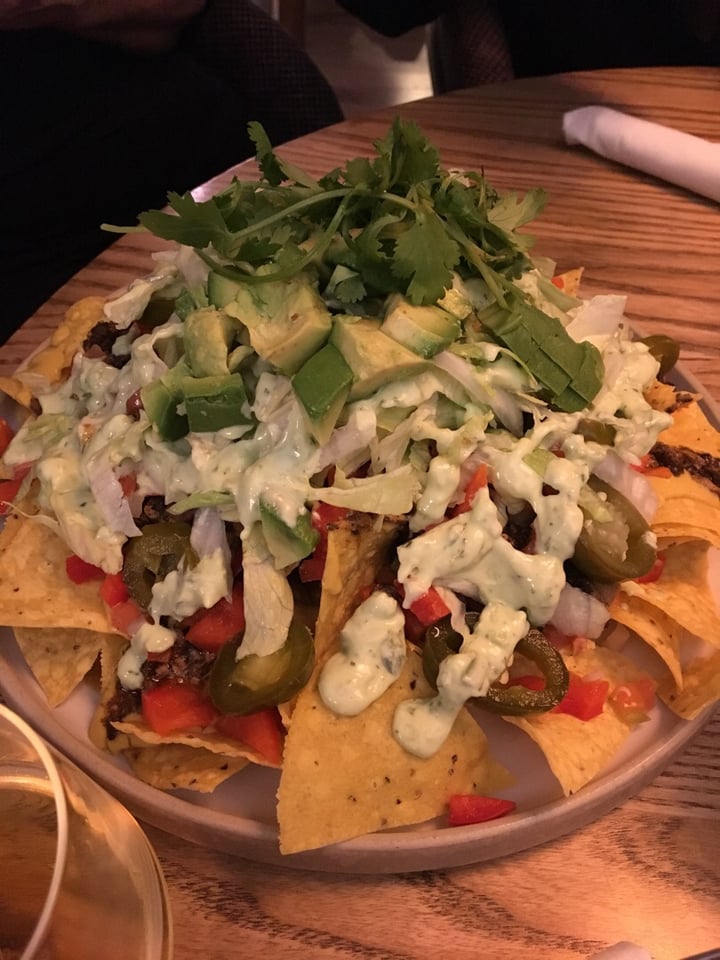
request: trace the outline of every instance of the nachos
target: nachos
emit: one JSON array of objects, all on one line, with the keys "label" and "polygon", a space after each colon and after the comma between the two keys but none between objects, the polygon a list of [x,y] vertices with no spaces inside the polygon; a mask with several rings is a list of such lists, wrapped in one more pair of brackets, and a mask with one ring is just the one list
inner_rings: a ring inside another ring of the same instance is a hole
[{"label": "nachos", "polygon": [[[482,724],[489,711],[519,729],[538,746],[564,795],[577,791],[602,771],[660,698],[682,717],[694,717],[720,696],[720,625],[707,574],[712,549],[719,545],[718,438],[695,397],[675,390],[664,378],[677,356],[671,341],[632,337],[621,296],[580,297],[580,270],[557,276],[553,264],[533,260],[524,226],[543,207],[543,192],[500,196],[480,174],[448,172],[416,126],[397,120],[370,160],[360,158],[318,180],[278,158],[258,125],[252,127],[263,177],[254,183],[237,181],[210,201],[170,195],[170,210],[143,213],[139,226],[175,243],[147,275],[104,303],[94,298],[75,306],[50,345],[1,387],[29,412],[4,452],[2,496],[10,515],[0,536],[0,622],[10,626],[52,706],[62,702],[91,669],[97,674],[100,696],[89,734],[96,746],[122,756],[137,776],[158,788],[208,790],[257,763],[280,770],[277,803],[280,849],[288,854],[445,815],[454,823],[477,822],[512,810],[505,758],[493,756]],[[631,634],[653,652],[655,668],[643,670],[620,647]]]}]

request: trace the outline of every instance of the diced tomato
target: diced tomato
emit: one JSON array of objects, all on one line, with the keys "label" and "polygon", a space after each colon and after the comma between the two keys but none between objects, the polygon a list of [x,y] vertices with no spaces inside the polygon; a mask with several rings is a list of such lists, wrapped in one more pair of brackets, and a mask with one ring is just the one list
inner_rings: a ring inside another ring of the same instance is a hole
[{"label": "diced tomato", "polygon": [[647,453],[640,458],[640,464],[630,464],[631,468],[637,472],[644,473],[648,470],[649,465],[651,457],[649,453]]},{"label": "diced tomato", "polygon": [[144,612],[134,600],[130,599],[126,599],[111,606],[109,611],[110,621],[114,628],[118,631],[128,636],[131,635],[131,627],[141,619],[146,617]]},{"label": "diced tomato", "polygon": [[449,803],[448,825],[455,826],[473,824],[487,821],[501,817],[513,811],[516,807],[515,802],[507,799],[471,794],[458,794],[450,796]]},{"label": "diced tomato", "polygon": [[654,563],[650,570],[642,576],[635,579],[635,582],[642,584],[652,583],[658,580],[662,574],[666,561],[666,556],[659,552]]},{"label": "diced tomato", "polygon": [[511,677],[508,682],[508,686],[519,685],[531,690],[544,690],[546,685],[545,678],[539,675],[532,674],[520,675],[522,676]]},{"label": "diced tomato", "polygon": [[672,478],[673,474],[670,468],[663,466],[656,466],[658,467],[649,468],[643,471],[646,477],[655,477],[663,479],[667,479]]},{"label": "diced tomato", "polygon": [[102,569],[93,564],[87,562],[78,556],[73,554],[66,559],[66,571],[69,579],[74,583],[79,584],[90,581],[97,580],[104,580],[106,575]]},{"label": "diced tomato", "polygon": [[488,484],[488,469],[486,464],[482,463],[477,469],[470,479],[465,489],[462,501],[453,507],[451,511],[451,517],[455,517],[470,510],[477,492]]},{"label": "diced tomato", "polygon": [[164,681],[142,692],[142,710],[143,718],[154,732],[163,736],[178,730],[186,730],[210,726],[218,715],[218,711],[204,692],[193,684]]},{"label": "diced tomato", "polygon": [[551,283],[561,290],[564,289],[564,279],[560,276],[555,276],[551,278]]},{"label": "diced tomato", "polygon": [[269,763],[279,766],[281,762],[284,737],[284,731],[277,708],[268,708],[248,715],[228,714],[220,715],[215,722],[215,727],[218,732],[237,740],[261,754]]},{"label": "diced tomato", "polygon": [[542,629],[543,634],[555,649],[562,649],[572,646],[576,637],[562,633],[558,628],[553,625],[548,623]]},{"label": "diced tomato", "polygon": [[409,609],[403,609],[403,613],[405,621],[405,628],[404,630],[406,639],[410,642],[419,645],[423,642],[427,628]]},{"label": "diced tomato", "polygon": [[16,468],[13,476],[11,479],[0,482],[0,516],[7,514],[10,505],[17,495],[22,483],[30,469],[30,465],[26,464]]},{"label": "diced tomato", "polygon": [[133,473],[129,473],[119,477],[119,482],[125,497],[129,496],[136,491],[138,487],[136,475]]},{"label": "diced tomato", "polygon": [[302,582],[311,582],[321,580],[323,574],[327,556],[327,546],[328,526],[337,522],[348,514],[347,508],[338,507],[319,501],[313,507],[311,513],[311,520],[313,527],[320,533],[320,538],[312,554],[301,562],[299,569],[299,575]]},{"label": "diced tomato", "polygon": [[410,612],[426,627],[431,625],[450,614],[450,610],[441,596],[435,588],[431,586],[429,590],[422,596],[412,603],[409,608]]},{"label": "diced tomato", "polygon": [[550,712],[568,714],[584,721],[595,718],[601,714],[608,696],[610,686],[609,681],[601,679],[587,680],[574,673],[570,673],[568,690],[564,698]]},{"label": "diced tomato", "polygon": [[610,704],[621,719],[629,723],[639,723],[648,719],[648,715],[655,705],[655,694],[656,684],[649,676],[635,680],[628,681],[618,686],[610,693],[609,700]]},{"label": "diced tomato", "polygon": [[121,573],[106,574],[100,589],[100,593],[101,597],[108,607],[113,607],[122,602],[127,600],[129,595],[127,587],[122,577]]},{"label": "diced tomato", "polygon": [[193,621],[185,635],[187,640],[200,649],[208,651],[217,651],[245,628],[244,606],[242,582],[238,581],[234,585],[230,602],[223,597],[210,609],[202,612],[199,617],[194,617]]},{"label": "diced tomato", "polygon": [[0,457],[4,454],[10,442],[14,436],[14,432],[7,420],[3,418],[0,418]]}]

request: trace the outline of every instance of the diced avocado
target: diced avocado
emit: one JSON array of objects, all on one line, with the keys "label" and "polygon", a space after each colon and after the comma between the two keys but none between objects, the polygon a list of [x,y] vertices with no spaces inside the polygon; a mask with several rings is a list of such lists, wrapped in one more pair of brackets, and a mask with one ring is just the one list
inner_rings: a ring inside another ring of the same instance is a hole
[{"label": "diced avocado", "polygon": [[388,299],[385,318],[380,328],[383,332],[422,357],[429,358],[448,347],[460,335],[461,329],[459,319],[437,306],[422,306],[410,304],[401,294],[396,294]]},{"label": "diced avocado", "polygon": [[231,318],[215,308],[209,307],[192,312],[185,320],[183,331],[186,358],[195,377],[221,376],[229,374],[228,359],[229,348],[237,331],[237,327]]},{"label": "diced avocado", "polygon": [[235,299],[241,284],[218,273],[211,271],[208,276],[207,282],[208,300],[210,305],[222,309],[230,302]]},{"label": "diced avocado", "polygon": [[254,285],[240,285],[235,299],[225,305],[225,312],[241,321],[248,328],[251,345],[257,353],[288,376],[294,374],[310,356],[326,342],[332,326],[331,316],[321,297],[305,276],[299,276],[287,281],[270,281]]},{"label": "diced avocado", "polygon": [[330,341],[340,352],[353,373],[353,382],[348,399],[352,401],[367,397],[386,384],[415,375],[428,368],[426,361],[381,331],[378,322],[367,318],[339,315],[334,320]]},{"label": "diced avocado", "polygon": [[214,376],[198,378],[189,377],[182,381],[183,396],[189,429],[193,432],[211,432],[234,426],[251,422],[244,383],[241,375],[236,373],[223,376]]},{"label": "diced avocado", "polygon": [[437,302],[439,307],[457,317],[461,320],[465,320],[473,311],[483,309],[493,302],[493,298],[485,281],[480,278],[474,277],[462,279],[458,274],[453,274],[452,286],[446,290],[444,296]]},{"label": "diced avocado", "polygon": [[145,386],[140,390],[140,395],[145,412],[164,440],[172,441],[180,439],[189,432],[188,417],[178,412],[178,406],[182,401],[183,397],[179,387],[170,387],[161,380],[156,380]]},{"label": "diced avocado", "polygon": [[260,519],[267,546],[274,558],[276,569],[283,569],[298,562],[313,551],[319,539],[319,533],[312,525],[309,512],[302,513],[292,528],[282,520],[274,506],[260,499]]},{"label": "diced avocado", "polygon": [[306,361],[292,379],[293,389],[307,416],[313,435],[321,446],[328,441],[347,399],[353,380],[353,373],[336,347],[328,343]]}]

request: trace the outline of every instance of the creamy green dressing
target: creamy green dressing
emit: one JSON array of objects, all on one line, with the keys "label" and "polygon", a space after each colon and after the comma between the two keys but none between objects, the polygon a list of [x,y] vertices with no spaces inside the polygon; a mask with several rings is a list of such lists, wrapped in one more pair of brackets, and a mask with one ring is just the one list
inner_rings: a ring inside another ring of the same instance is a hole
[{"label": "creamy green dressing", "polygon": [[380,697],[400,674],[406,658],[405,621],[402,611],[396,600],[383,591],[375,591],[358,607],[342,629],[340,636],[340,650],[328,660],[321,671],[318,683],[318,691],[325,705],[334,712],[344,716],[355,716]]}]

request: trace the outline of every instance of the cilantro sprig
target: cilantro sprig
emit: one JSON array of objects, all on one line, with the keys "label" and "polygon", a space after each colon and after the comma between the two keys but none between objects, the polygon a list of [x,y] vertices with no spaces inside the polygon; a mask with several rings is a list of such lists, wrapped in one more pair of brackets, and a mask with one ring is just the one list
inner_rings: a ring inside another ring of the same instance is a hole
[{"label": "cilantro sprig", "polygon": [[234,180],[227,189],[208,200],[196,201],[190,193],[167,195],[170,211],[152,210],[140,214],[137,228],[193,248],[213,270],[232,279],[253,284],[287,278],[305,269],[344,270],[333,291],[340,304],[401,291],[414,304],[435,303],[451,285],[453,270],[466,275],[482,275],[501,304],[510,282],[530,266],[527,254],[531,238],[516,231],[540,212],[546,199],[543,190],[531,190],[520,201],[515,195],[501,197],[479,173],[459,174],[442,169],[437,152],[414,123],[396,118],[386,136],[375,142],[375,158],[357,158],[317,179],[277,155],[260,123],[249,124],[261,176],[257,181]]}]

